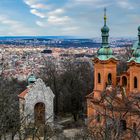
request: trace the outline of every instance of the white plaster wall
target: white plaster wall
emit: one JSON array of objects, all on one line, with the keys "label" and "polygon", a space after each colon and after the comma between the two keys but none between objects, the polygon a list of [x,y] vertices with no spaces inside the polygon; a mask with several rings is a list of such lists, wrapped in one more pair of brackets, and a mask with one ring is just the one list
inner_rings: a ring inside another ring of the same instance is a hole
[{"label": "white plaster wall", "polygon": [[50,122],[52,122],[54,118],[54,95],[51,89],[49,88],[51,87],[46,87],[45,83],[41,80],[43,79],[37,79],[37,80],[32,86],[29,91],[25,97],[25,108],[24,112],[25,116],[29,116],[29,118],[27,122],[27,123],[31,122],[34,123],[34,107],[37,103],[41,102],[45,104],[45,121]]}]

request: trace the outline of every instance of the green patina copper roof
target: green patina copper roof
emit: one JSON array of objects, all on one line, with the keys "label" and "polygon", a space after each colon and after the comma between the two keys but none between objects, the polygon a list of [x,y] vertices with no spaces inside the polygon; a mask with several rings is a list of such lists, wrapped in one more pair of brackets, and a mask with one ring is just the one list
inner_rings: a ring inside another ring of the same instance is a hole
[{"label": "green patina copper roof", "polygon": [[133,44],[132,49],[132,50],[136,50],[138,46],[138,41],[137,41]]},{"label": "green patina copper roof", "polygon": [[101,28],[101,32],[104,33],[108,33],[109,31],[109,27],[106,25],[105,25]]},{"label": "green patina copper roof", "polygon": [[99,49],[97,53],[97,58],[100,60],[108,60],[112,58],[114,59],[118,59],[113,56],[113,53],[114,55],[112,48],[111,49],[108,42],[109,32],[109,28],[106,24],[106,18],[107,20],[106,14],[106,10],[105,8],[104,15],[104,25],[101,29],[102,35],[102,47],[100,48]]},{"label": "green patina copper roof", "polygon": [[135,50],[133,52],[133,56],[131,58],[128,62],[130,62],[134,61],[135,63],[139,63],[140,65],[140,25],[138,28],[138,36],[139,40],[136,42],[134,44],[132,49]]},{"label": "green patina copper roof", "polygon": [[113,50],[109,47],[103,47],[99,49],[97,53],[99,55],[112,55],[113,54]]},{"label": "green patina copper roof", "polygon": [[99,55],[97,58],[102,61],[109,60],[109,59],[113,59],[118,60],[115,56],[111,55]]},{"label": "green patina copper roof", "polygon": [[139,40],[138,44],[140,47],[140,25],[138,28],[138,36]]},{"label": "green patina copper roof", "polygon": [[36,82],[36,76],[35,78],[34,74],[31,74],[28,78],[28,84]]},{"label": "green patina copper roof", "polygon": [[139,25],[138,30],[140,33],[140,27]]}]

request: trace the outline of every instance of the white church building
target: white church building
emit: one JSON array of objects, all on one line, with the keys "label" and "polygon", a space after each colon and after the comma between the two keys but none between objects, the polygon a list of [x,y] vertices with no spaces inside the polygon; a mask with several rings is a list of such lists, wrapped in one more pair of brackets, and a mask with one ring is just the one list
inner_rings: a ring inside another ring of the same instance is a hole
[{"label": "white church building", "polygon": [[28,84],[27,89],[25,89],[22,93],[18,95],[19,99],[20,116],[21,120],[24,119],[27,126],[29,123],[40,124],[44,124],[47,122],[53,122],[54,118],[54,95],[50,87],[46,86],[42,79],[38,78],[37,80],[36,77],[32,74],[31,74],[28,79]]}]

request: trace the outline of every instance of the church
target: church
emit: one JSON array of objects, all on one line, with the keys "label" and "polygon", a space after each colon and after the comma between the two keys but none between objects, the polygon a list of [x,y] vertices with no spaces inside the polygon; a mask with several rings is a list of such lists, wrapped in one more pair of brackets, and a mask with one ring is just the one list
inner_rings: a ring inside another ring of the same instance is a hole
[{"label": "church", "polygon": [[28,78],[28,85],[26,89],[21,93],[18,95],[19,99],[20,118],[21,122],[23,122],[25,126],[29,125],[30,124],[34,124],[39,126],[40,125],[44,125],[47,123],[52,123],[54,120],[54,95],[50,87],[45,85],[45,84],[42,79],[38,78],[38,79],[33,75],[35,74],[31,74]]},{"label": "church", "polygon": [[109,35],[109,28],[107,25],[106,21],[107,21],[106,11],[105,9],[104,18],[104,25],[101,29],[102,37],[102,43],[100,48],[98,49],[97,54],[93,61],[94,67],[94,89],[92,93],[91,93],[86,97],[87,101],[87,110],[88,126],[92,128],[94,126],[105,126],[105,125],[111,128],[115,125],[115,121],[117,122],[119,119],[119,123],[121,127],[121,129],[125,130],[128,128],[136,129],[139,125],[139,114],[140,116],[139,108],[140,102],[139,104],[140,94],[140,25],[138,28],[138,40],[134,45],[133,49],[132,56],[127,62],[128,67],[127,71],[126,71],[119,75],[117,73],[117,67],[120,60],[115,56],[113,50],[110,46],[108,41]]}]

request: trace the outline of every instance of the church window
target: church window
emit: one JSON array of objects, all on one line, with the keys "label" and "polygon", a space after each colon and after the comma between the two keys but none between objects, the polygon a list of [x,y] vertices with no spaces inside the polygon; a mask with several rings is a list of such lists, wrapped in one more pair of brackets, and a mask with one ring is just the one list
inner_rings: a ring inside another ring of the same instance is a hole
[{"label": "church window", "polygon": [[108,75],[108,83],[111,84],[112,82],[112,74],[110,72]]},{"label": "church window", "polygon": [[138,77],[134,77],[134,88],[137,88],[138,83],[137,78]]},{"label": "church window", "polygon": [[123,76],[122,79],[122,86],[127,86],[127,80],[126,76]]},{"label": "church window", "polygon": [[98,83],[101,83],[101,75],[102,74],[98,73]]}]

